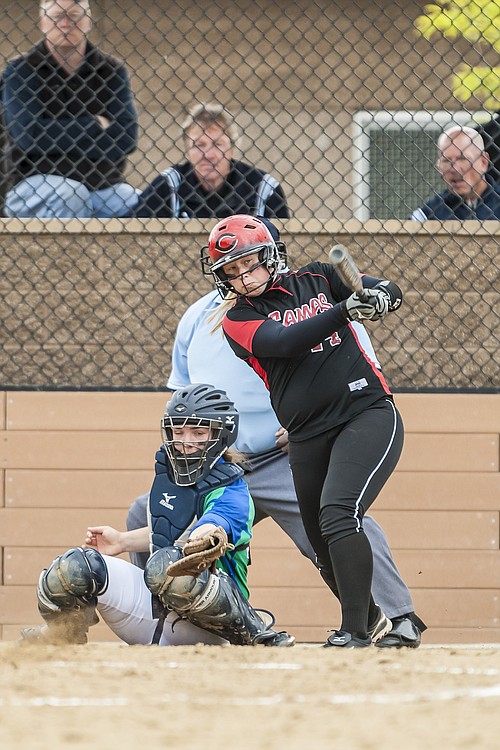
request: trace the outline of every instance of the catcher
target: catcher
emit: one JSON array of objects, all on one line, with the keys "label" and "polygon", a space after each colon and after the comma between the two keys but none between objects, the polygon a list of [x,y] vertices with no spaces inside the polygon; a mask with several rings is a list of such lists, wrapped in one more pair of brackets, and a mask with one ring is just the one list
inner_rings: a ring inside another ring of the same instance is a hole
[{"label": "catcher", "polygon": [[[241,469],[235,462],[240,455],[229,449],[237,437],[238,413],[225,392],[206,384],[197,384],[175,391],[161,422],[163,444],[156,456],[155,478],[150,492],[149,527],[123,532],[108,526],[89,527],[84,546],[68,550],[41,573],[37,589],[38,609],[46,624],[22,631],[22,639],[59,643],[86,643],[89,626],[98,622],[97,611],[114,632],[127,644],[189,645],[194,643],[281,646],[292,646],[296,640],[286,633],[273,630],[274,618],[267,610],[254,610],[248,601],[247,570],[254,507]],[[121,553],[147,551],[151,552],[145,571],[118,557]]]}]

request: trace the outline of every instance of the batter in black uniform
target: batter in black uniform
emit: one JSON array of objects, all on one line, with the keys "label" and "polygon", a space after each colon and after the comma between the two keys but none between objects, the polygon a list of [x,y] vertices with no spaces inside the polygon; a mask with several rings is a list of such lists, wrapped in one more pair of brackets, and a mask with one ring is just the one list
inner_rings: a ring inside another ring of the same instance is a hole
[{"label": "batter in black uniform", "polygon": [[208,265],[223,296],[235,300],[223,319],[223,330],[236,355],[246,361],[266,381],[276,415],[289,434],[289,457],[299,504],[307,534],[317,554],[323,577],[341,602],[342,616],[341,629],[332,633],[324,645],[351,648],[370,646],[374,623],[380,618],[380,609],[371,598],[372,550],[363,530],[363,517],[398,463],[403,444],[403,424],[386,381],[379,369],[362,348],[351,321],[379,320],[402,304],[402,292],[394,283],[363,275],[362,281],[369,294],[365,302],[344,285],[329,263],[313,262],[296,271],[283,271],[284,244],[274,242],[268,227],[268,220],[237,214],[218,223],[210,234],[208,246],[202,250],[202,263]]}]

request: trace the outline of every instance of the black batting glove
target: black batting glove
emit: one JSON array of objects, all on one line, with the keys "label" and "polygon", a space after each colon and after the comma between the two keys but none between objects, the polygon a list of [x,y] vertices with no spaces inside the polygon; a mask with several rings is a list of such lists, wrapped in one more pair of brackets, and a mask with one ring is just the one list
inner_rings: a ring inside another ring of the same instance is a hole
[{"label": "black batting glove", "polygon": [[341,303],[342,310],[347,320],[360,322],[366,320],[380,320],[388,313],[391,300],[389,293],[384,289],[364,289],[364,300],[359,299],[357,292],[353,294]]}]

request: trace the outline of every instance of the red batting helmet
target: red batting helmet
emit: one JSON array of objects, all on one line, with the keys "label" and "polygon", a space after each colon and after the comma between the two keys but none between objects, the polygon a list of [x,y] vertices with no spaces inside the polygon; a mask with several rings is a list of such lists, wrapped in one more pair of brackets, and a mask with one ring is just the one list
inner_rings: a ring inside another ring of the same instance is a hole
[{"label": "red batting helmet", "polygon": [[209,235],[208,245],[201,249],[201,259],[203,272],[213,274],[217,286],[223,295],[234,290],[228,281],[223,269],[224,265],[254,253],[259,253],[260,262],[266,266],[273,280],[280,267],[286,261],[285,244],[279,241],[279,231],[267,218],[241,214],[236,214],[218,222]]}]

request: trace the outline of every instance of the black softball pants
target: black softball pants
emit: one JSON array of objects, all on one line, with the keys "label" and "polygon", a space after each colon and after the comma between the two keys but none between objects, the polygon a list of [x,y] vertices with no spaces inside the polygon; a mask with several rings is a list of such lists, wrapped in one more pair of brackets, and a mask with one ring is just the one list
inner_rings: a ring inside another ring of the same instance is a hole
[{"label": "black softball pants", "polygon": [[371,594],[373,559],[370,544],[363,530],[363,516],[374,501],[397,464],[403,447],[404,431],[401,417],[392,400],[384,397],[346,423],[303,442],[289,442],[289,458],[301,514],[308,537],[316,553],[320,569],[325,580],[340,600],[342,612],[341,629],[365,636],[375,608]]}]

